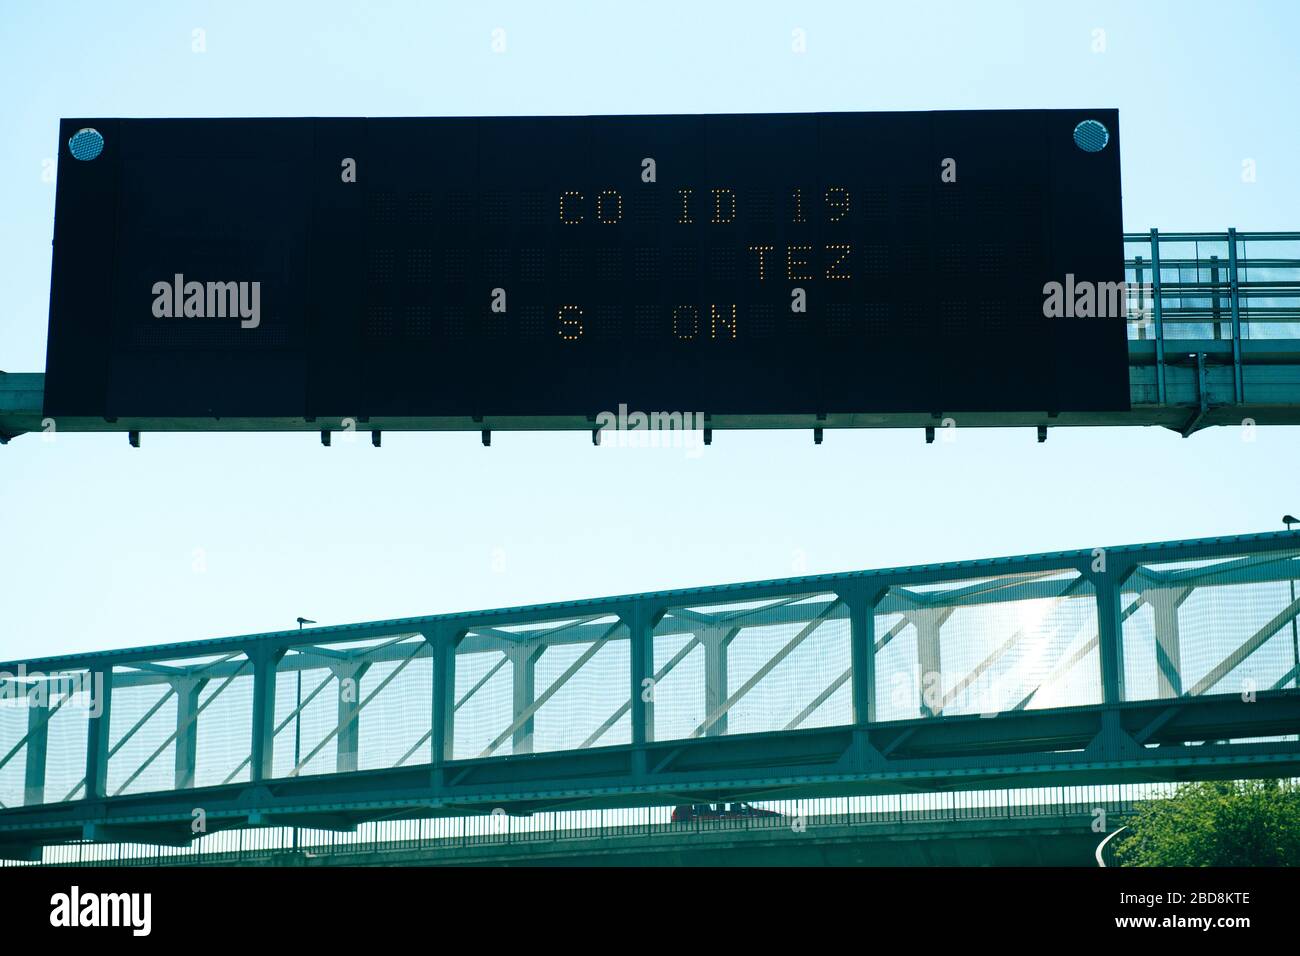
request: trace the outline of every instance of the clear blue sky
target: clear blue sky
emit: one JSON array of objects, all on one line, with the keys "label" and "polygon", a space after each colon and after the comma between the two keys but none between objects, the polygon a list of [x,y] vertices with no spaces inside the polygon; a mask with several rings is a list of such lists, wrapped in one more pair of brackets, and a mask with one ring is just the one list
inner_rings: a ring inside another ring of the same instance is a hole
[{"label": "clear blue sky", "polygon": [[[818,449],[808,433],[722,433],[698,460],[672,450],[593,448],[586,434],[499,434],[487,450],[474,434],[386,434],[382,450],[363,439],[322,449],[315,435],[145,435],[138,451],[121,435],[25,436],[0,449],[0,659],[285,628],[300,614],[333,623],[820,572],[1273,529],[1282,513],[1299,509],[1297,428],[1263,428],[1251,444],[1230,427],[1185,438],[1157,429],[1056,430],[1040,447],[1032,430],[962,430],[954,443],[926,446],[919,431],[832,432]],[[44,367],[54,186],[41,178],[63,116],[417,115],[860,110],[1117,106],[1122,114],[1125,227],[1134,230],[1300,229],[1299,7],[1297,3],[732,3],[570,4],[253,2],[59,3],[6,0],[0,8],[0,369],[36,372]],[[792,29],[806,30],[807,54],[790,52]],[[1257,160],[1258,182],[1241,182],[1242,159]],[[206,53],[191,52],[193,29],[206,30]],[[506,53],[491,51],[493,29],[506,30]],[[1106,52],[1093,52],[1094,29],[1105,29]]]}]

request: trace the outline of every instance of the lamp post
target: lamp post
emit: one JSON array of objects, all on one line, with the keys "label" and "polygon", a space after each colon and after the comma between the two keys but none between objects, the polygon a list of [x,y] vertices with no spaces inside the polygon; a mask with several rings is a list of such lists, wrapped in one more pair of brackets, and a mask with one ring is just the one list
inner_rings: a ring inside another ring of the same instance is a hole
[{"label": "lamp post", "polygon": [[[299,664],[298,671],[298,693],[294,707],[294,775],[298,774],[298,768],[299,754],[303,744],[303,667]],[[314,619],[298,617],[298,630],[303,631],[303,624],[316,624]],[[298,827],[294,826],[294,849],[298,849]]]},{"label": "lamp post", "polygon": [[[303,741],[303,669],[299,666],[298,673],[298,700],[294,709],[294,774],[298,769],[299,751],[302,747]],[[298,630],[303,631],[303,624],[316,624],[315,620],[304,618],[298,618]]]},{"label": "lamp post", "polygon": [[[1300,689],[1300,638],[1297,634],[1297,625],[1296,616],[1293,612],[1291,616],[1291,626],[1293,642],[1293,686]],[[1300,520],[1289,514],[1285,514],[1281,519],[1289,532],[1293,524],[1300,523]],[[1294,578],[1288,578],[1291,604],[1295,604],[1295,585]]]}]

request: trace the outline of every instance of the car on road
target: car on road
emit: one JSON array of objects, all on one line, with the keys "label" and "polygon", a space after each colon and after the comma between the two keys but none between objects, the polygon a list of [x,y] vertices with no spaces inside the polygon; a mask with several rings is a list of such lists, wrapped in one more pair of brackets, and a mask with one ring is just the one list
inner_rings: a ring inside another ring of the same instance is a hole
[{"label": "car on road", "polygon": [[776,811],[758,808],[746,803],[720,803],[716,804],[698,803],[678,805],[674,807],[671,819],[672,823],[686,823],[698,821],[712,821],[772,818],[779,818],[784,815]]}]

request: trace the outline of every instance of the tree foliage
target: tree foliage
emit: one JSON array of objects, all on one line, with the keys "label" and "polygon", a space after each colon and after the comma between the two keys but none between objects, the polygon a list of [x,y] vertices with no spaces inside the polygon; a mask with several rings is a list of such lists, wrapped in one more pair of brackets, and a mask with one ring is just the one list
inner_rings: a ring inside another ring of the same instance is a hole
[{"label": "tree foliage", "polygon": [[1180,785],[1171,797],[1141,803],[1116,849],[1119,862],[1126,866],[1300,866],[1300,784],[1294,781],[1256,780],[1199,782]]}]

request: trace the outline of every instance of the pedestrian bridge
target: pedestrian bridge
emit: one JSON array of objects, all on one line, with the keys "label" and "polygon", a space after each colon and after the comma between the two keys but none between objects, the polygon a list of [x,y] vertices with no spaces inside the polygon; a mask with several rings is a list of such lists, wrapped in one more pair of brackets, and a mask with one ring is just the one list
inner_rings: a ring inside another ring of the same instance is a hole
[{"label": "pedestrian bridge", "polygon": [[1300,652],[1296,625],[1300,532],[1282,532],[887,569],[241,636],[0,664],[0,858],[34,859],[43,846],[82,842],[187,845],[197,833],[278,826],[348,831],[370,821],[773,799],[795,799],[1300,774]]}]

